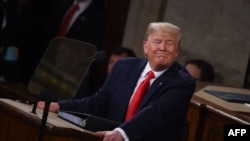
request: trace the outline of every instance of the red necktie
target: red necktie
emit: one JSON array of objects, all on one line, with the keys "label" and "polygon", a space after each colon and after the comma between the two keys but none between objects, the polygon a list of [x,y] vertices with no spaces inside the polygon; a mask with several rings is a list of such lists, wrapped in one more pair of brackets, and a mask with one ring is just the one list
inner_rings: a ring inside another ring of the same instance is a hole
[{"label": "red necktie", "polygon": [[125,121],[129,120],[131,118],[137,113],[138,109],[143,97],[150,85],[150,80],[155,77],[153,72],[151,71],[150,70],[147,74],[147,78],[141,82],[141,83],[137,89],[136,90],[132,99],[130,103],[126,114]]},{"label": "red necktie", "polygon": [[60,36],[64,36],[67,32],[70,22],[74,14],[79,8],[79,3],[77,3],[73,5],[70,9],[70,12],[69,10],[63,21],[60,27],[60,29],[58,35]]}]

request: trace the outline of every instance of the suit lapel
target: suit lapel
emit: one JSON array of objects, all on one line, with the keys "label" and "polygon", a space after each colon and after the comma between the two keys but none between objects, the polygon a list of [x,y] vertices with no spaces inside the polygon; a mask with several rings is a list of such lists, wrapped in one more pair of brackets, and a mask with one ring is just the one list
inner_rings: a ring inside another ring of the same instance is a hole
[{"label": "suit lapel", "polygon": [[176,63],[174,63],[171,67],[155,80],[146,93],[140,106],[140,108],[144,107],[145,104],[149,102],[152,98],[152,97],[157,96],[158,92],[159,91],[168,86],[171,83],[169,83],[175,72],[176,73],[178,70],[178,66],[177,68]]},{"label": "suit lapel", "polygon": [[[133,92],[136,86],[138,80],[147,62],[147,61],[146,59],[142,59],[144,60],[139,62],[141,63],[139,63],[137,68],[139,69],[134,70],[132,74],[131,72],[133,80],[131,80],[127,89],[128,90],[130,91],[126,93],[130,93],[123,96],[125,96],[125,97],[124,101],[128,101],[128,102],[131,100],[125,100],[126,99],[130,99],[133,94]],[[132,66],[130,67],[135,67],[133,66]]]}]

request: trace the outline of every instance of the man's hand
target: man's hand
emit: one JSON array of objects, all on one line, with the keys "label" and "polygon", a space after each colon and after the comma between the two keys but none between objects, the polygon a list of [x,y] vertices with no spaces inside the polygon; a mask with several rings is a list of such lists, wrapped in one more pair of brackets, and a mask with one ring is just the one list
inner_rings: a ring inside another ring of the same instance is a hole
[{"label": "man's hand", "polygon": [[103,141],[123,141],[124,140],[122,136],[118,131],[114,130],[112,131],[100,131],[96,132],[96,135],[103,137]]},{"label": "man's hand", "polygon": [[[55,112],[55,113],[59,111],[60,108],[58,103],[53,102],[50,104],[49,111],[51,112]],[[37,107],[41,109],[44,109],[45,107],[45,102],[40,101],[37,103]]]}]

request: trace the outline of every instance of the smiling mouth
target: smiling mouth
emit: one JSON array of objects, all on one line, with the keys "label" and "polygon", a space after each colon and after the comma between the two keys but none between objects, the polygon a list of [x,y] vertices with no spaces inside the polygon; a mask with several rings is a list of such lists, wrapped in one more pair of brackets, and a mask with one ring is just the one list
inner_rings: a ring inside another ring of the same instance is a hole
[{"label": "smiling mouth", "polygon": [[167,57],[167,54],[160,53],[156,53],[156,56],[159,57]]}]

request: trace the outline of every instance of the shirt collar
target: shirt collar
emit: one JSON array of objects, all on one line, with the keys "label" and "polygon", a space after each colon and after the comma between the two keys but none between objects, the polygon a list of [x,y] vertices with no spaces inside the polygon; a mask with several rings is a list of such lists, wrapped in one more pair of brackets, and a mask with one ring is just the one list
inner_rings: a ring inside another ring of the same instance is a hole
[{"label": "shirt collar", "polygon": [[[84,0],[86,1],[79,2],[79,7],[80,9],[84,9],[93,1],[91,0]],[[75,5],[77,2],[77,0],[75,0],[74,3]]]},{"label": "shirt collar", "polygon": [[151,68],[148,62],[147,63],[142,73],[142,76],[145,77],[146,77],[148,72],[152,70],[154,73],[155,77],[156,78],[157,78],[169,68],[167,68],[165,69],[160,71],[153,71]]}]

